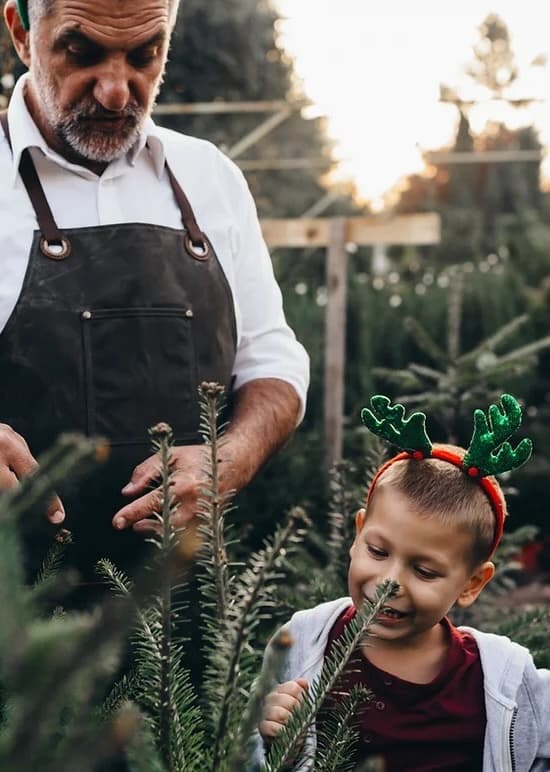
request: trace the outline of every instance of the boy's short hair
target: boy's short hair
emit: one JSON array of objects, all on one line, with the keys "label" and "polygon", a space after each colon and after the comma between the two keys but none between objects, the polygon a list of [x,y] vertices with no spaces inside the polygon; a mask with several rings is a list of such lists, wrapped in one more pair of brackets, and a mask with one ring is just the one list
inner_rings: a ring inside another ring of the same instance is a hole
[{"label": "boy's short hair", "polygon": [[[471,562],[473,568],[486,560],[490,555],[495,531],[496,521],[494,511],[487,495],[477,480],[467,476],[462,469],[444,460],[435,458],[416,459],[411,458],[397,461],[386,469],[378,480],[372,496],[367,504],[367,508],[376,497],[376,490],[386,485],[406,496],[419,511],[440,518],[443,523],[461,525],[472,533]],[[434,447],[448,450],[463,456],[466,451],[462,448],[454,445],[434,444]],[[500,485],[493,479],[502,498],[506,513],[505,501]]]}]

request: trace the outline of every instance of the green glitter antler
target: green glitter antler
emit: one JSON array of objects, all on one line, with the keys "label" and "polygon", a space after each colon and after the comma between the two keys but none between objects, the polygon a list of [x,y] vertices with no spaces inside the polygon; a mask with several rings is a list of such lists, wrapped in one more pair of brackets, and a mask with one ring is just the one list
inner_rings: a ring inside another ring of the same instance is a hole
[{"label": "green glitter antler", "polygon": [[520,405],[513,396],[504,393],[500,399],[502,410],[498,406],[493,404],[488,407],[488,419],[482,410],[476,409],[474,413],[474,430],[471,442],[463,461],[464,468],[471,474],[477,472],[479,476],[494,475],[517,468],[528,460],[532,452],[532,443],[530,439],[526,438],[521,441],[514,450],[507,440],[521,424],[522,412]]},{"label": "green glitter antler", "polygon": [[421,412],[412,413],[408,419],[404,419],[405,411],[404,406],[398,403],[392,406],[389,398],[383,395],[374,395],[371,399],[372,412],[369,408],[363,408],[361,412],[361,418],[366,427],[372,432],[394,444],[403,450],[420,452],[424,456],[430,456],[433,445],[427,435],[425,427],[426,415]]}]

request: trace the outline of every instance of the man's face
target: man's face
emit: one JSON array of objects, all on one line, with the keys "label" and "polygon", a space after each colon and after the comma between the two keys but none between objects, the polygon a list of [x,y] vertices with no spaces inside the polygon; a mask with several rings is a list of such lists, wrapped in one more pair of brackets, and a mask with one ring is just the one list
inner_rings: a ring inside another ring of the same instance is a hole
[{"label": "man's face", "polygon": [[170,33],[170,9],[167,0],[56,0],[53,12],[42,19],[30,33],[30,80],[27,101],[34,118],[49,145],[68,157],[100,163],[107,163],[125,154],[135,142],[145,119],[151,112],[160,84],[166,60]]}]

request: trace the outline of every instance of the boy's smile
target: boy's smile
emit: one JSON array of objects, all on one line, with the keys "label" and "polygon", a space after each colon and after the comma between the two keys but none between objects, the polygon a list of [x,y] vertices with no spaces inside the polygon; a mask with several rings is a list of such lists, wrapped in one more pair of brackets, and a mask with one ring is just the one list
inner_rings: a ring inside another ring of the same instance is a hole
[{"label": "boy's smile", "polygon": [[393,579],[401,585],[398,593],[379,615],[371,631],[377,636],[376,647],[406,648],[423,646],[440,640],[440,621],[455,603],[465,607],[474,602],[483,587],[493,574],[494,568],[490,562],[472,569],[469,554],[472,536],[462,527],[444,524],[437,514],[417,512],[405,495],[382,484],[377,489],[369,505],[368,515],[363,509],[356,516],[356,536],[350,551],[351,560],[348,577],[348,587],[355,606],[361,608],[365,599],[373,600],[376,586],[385,579]]}]

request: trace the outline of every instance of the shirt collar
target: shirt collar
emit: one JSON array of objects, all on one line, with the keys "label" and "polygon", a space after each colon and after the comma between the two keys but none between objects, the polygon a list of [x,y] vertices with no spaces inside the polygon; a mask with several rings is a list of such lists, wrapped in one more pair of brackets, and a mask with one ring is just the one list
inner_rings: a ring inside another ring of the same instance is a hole
[{"label": "shirt collar", "polygon": [[[53,161],[59,165],[83,176],[92,175],[85,167],[72,163],[50,148],[32,118],[27,107],[24,96],[25,83],[28,79],[28,73],[18,79],[12,94],[8,110],[8,117],[13,155],[11,182],[14,185],[18,175],[20,161],[22,152],[27,148],[36,148]],[[165,153],[164,146],[153,120],[149,117],[145,121],[139,138],[126,155],[125,162],[134,167],[138,157],[148,147],[155,172],[160,180],[165,164]],[[117,159],[112,165],[120,163],[121,159]]]}]

